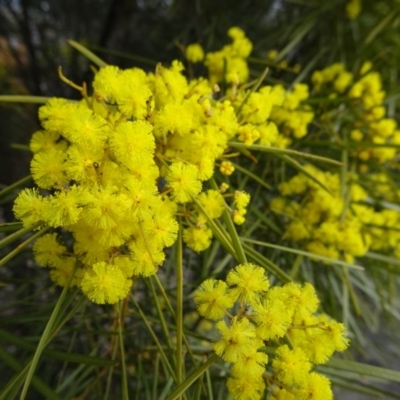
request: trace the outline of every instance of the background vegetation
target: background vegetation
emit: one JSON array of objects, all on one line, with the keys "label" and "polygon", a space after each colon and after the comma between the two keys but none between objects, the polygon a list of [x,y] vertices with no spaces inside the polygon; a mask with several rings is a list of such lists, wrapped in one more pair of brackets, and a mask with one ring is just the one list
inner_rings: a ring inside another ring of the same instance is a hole
[{"label": "background vegetation", "polygon": [[[342,62],[354,72],[368,59],[381,74],[387,95],[385,103],[390,117],[398,117],[400,46],[400,1],[362,1],[362,12],[356,20],[348,20],[345,9],[347,1],[298,0],[246,1],[236,2],[221,0],[173,1],[107,0],[24,1],[0,0],[0,93],[49,97],[79,98],[77,93],[58,79],[57,68],[60,64],[68,78],[75,82],[91,81],[91,62],[67,44],[69,38],[81,43],[108,63],[125,68],[135,66],[151,71],[158,61],[167,64],[174,58],[183,59],[182,47],[197,41],[207,50],[216,50],[226,43],[226,32],[230,26],[240,26],[255,45],[249,61],[252,78],[257,78],[267,66],[271,67],[265,82],[289,87],[297,82],[310,82],[312,72],[337,62]],[[61,290],[53,285],[46,271],[35,264],[28,246],[0,269],[0,315],[0,390],[9,389],[3,398],[15,398],[18,394],[30,361],[49,319],[48,343],[39,362],[28,398],[124,398],[124,376],[128,376],[128,390],[132,398],[166,399],[173,387],[173,380],[164,374],[161,353],[149,334],[147,322],[160,337],[167,330],[174,331],[174,320],[168,312],[167,298],[175,308],[174,248],[159,275],[160,287],[153,281],[141,280],[135,287],[134,300],[140,307],[123,304],[120,308],[93,305],[74,290],[64,293],[63,303],[59,302]],[[352,339],[352,347],[347,357],[386,368],[399,369],[399,319],[398,276],[400,260],[363,258],[362,265],[369,268],[366,278],[353,277],[354,289],[345,291],[339,269],[282,250],[258,247],[261,254],[301,281],[312,281],[320,291],[324,309],[339,320],[345,319]],[[2,102],[0,109],[0,189],[4,189],[0,202],[0,222],[14,221],[11,206],[22,185],[11,185],[29,174],[30,152],[25,150],[32,133],[38,129],[37,104]],[[252,191],[253,197],[246,224],[240,230],[238,235],[280,244],[280,221],[269,214],[268,206],[284,176],[293,176],[297,171],[277,158],[266,158],[256,166],[248,159],[241,165],[268,182],[272,189],[265,195],[257,195],[263,186],[238,172],[233,178],[234,186]],[[216,243],[207,251],[199,255],[189,251],[184,252],[184,306],[188,338],[198,345],[191,346],[198,362],[205,359],[208,354],[201,345],[200,320],[196,315],[191,293],[206,277],[224,278],[228,267],[236,264]],[[385,382],[385,373],[379,370],[344,371],[332,365],[320,369],[331,378],[340,399],[362,397],[399,398],[399,384]],[[229,370],[222,363],[206,373],[194,391],[205,398],[226,399],[224,374]],[[2,239],[0,253],[5,258],[19,243]],[[13,226],[1,225],[0,239],[12,236]],[[302,65],[299,73],[278,63],[285,59],[289,66]],[[273,49],[278,50],[278,57],[272,61],[267,59],[267,52]],[[313,146],[301,141],[301,150],[313,153]],[[327,146],[326,155],[338,158],[333,147]],[[394,182],[398,183],[398,170],[394,170]],[[122,354],[120,339],[122,330],[124,338]],[[318,127],[313,126],[314,137],[318,137]],[[399,382],[398,376],[394,374],[391,380]],[[124,371],[120,358],[125,358]],[[281,171],[273,176],[270,170]],[[56,304],[61,306],[54,315]],[[198,73],[205,73],[201,66]]]}]

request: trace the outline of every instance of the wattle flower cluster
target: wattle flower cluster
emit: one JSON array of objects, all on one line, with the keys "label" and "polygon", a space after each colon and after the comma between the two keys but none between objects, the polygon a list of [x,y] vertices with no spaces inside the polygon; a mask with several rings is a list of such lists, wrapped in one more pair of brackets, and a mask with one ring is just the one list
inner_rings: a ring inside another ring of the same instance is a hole
[{"label": "wattle flower cluster", "polygon": [[208,68],[210,82],[214,84],[220,82],[225,81],[236,85],[247,81],[249,76],[249,68],[246,60],[252,51],[253,45],[240,28],[236,27],[233,27],[228,30],[228,36],[232,39],[232,43],[224,46],[221,50],[214,52],[210,52],[206,54],[204,65]]},{"label": "wattle flower cluster", "polygon": [[284,58],[277,62],[277,59],[279,55],[279,53],[277,49],[272,49],[267,52],[267,61],[275,68],[293,72],[293,73],[298,74],[301,70],[301,64],[297,63],[293,65],[290,64],[289,60]]},{"label": "wattle flower cluster", "polygon": [[[372,70],[371,62],[365,62],[356,75],[346,70],[344,65],[340,63],[333,64],[321,71],[314,72],[312,79],[314,86],[314,91],[318,94],[328,95],[333,99],[337,97],[349,107],[349,114],[351,118],[342,119],[341,132],[345,132],[341,139],[348,140],[353,143],[353,156],[360,161],[360,172],[365,172],[369,169],[365,163],[370,160],[380,164],[394,161],[399,155],[396,148],[400,143],[400,131],[395,120],[391,118],[385,118],[386,109],[383,103],[385,95],[382,86],[380,74]],[[326,121],[337,120],[344,111],[335,104],[333,109],[325,112],[322,118]]]},{"label": "wattle flower cluster", "polygon": [[[329,380],[325,376],[311,371],[313,364],[325,364],[335,351],[343,351],[348,347],[348,340],[344,335],[344,326],[323,314],[315,314],[319,304],[314,287],[310,284],[288,283],[281,287],[276,286],[271,288],[263,268],[250,263],[239,265],[228,273],[226,281],[208,279],[195,291],[194,298],[201,316],[217,321],[216,328],[219,333],[219,339],[213,343],[213,349],[223,360],[232,364],[231,376],[226,384],[234,399],[261,399],[266,388],[270,399],[295,399],[299,400],[314,399],[328,400],[333,398]],[[265,346],[275,352],[271,363],[264,350]]]},{"label": "wattle flower cluster", "polygon": [[361,0],[350,0],[346,5],[346,14],[349,19],[352,20],[356,19],[359,15],[362,9],[362,5]]},{"label": "wattle flower cluster", "polygon": [[381,173],[369,175],[367,183],[368,190],[374,194],[374,199],[378,204],[381,203],[385,206],[380,206],[380,210],[373,212],[367,224],[368,228],[368,232],[371,237],[371,250],[382,252],[390,256],[400,259],[400,232],[399,228],[400,224],[400,191],[397,186],[392,182],[387,174]]},{"label": "wattle flower cluster", "polygon": [[275,106],[272,110],[271,119],[277,126],[279,130],[279,134],[275,142],[272,142],[273,146],[284,148],[289,147],[293,140],[302,138],[307,134],[308,126],[314,119],[314,113],[310,106],[301,103],[309,98],[309,89],[307,84],[298,83],[294,85],[293,89],[285,94],[285,89],[281,86],[276,86],[275,89],[279,91],[283,95],[284,99],[281,105]]},{"label": "wattle flower cluster", "polygon": [[348,201],[341,196],[341,182],[339,173],[323,172],[308,164],[305,169],[319,181],[323,183],[329,189],[330,193],[320,185],[303,174],[296,175],[288,181],[280,184],[279,189],[282,196],[271,200],[270,207],[272,211],[281,215],[285,220],[286,226],[284,238],[298,242],[308,251],[332,259],[341,259],[353,263],[355,257],[363,256],[371,246],[371,236],[367,227],[376,213],[370,205],[356,203],[367,200],[367,193],[356,181],[356,176],[353,182],[348,182],[350,194]]},{"label": "wattle flower cluster", "polygon": [[[39,116],[43,129],[33,135],[30,146],[34,154],[31,166],[32,176],[39,189],[27,189],[21,192],[14,205],[15,216],[27,227],[50,227],[56,230],[41,237],[34,246],[35,259],[42,265],[50,268],[51,277],[57,284],[64,285],[72,270],[77,267],[73,284],[80,286],[89,299],[97,303],[115,303],[126,296],[132,284],[132,276],[155,274],[165,258],[164,249],[174,244],[181,225],[185,244],[197,252],[207,249],[211,245],[212,233],[207,221],[220,217],[226,208],[236,224],[243,224],[250,197],[246,192],[236,191],[225,183],[217,190],[204,188],[204,182],[213,177],[216,165],[223,176],[229,176],[234,170],[228,141],[238,141],[250,145],[259,140],[260,144],[271,145],[279,137],[277,126],[269,119],[275,107],[296,109],[305,92],[298,86],[286,95],[282,87],[265,86],[256,91],[240,85],[248,76],[240,68],[253,46],[238,27],[228,31],[234,43],[223,47],[221,57],[211,52],[205,57],[210,69],[210,80],[202,78],[189,80],[183,75],[183,65],[175,60],[169,68],[158,65],[154,73],[148,73],[138,68],[122,70],[115,66],[102,67],[94,76],[92,95],[83,92],[83,100],[76,102],[54,97],[39,109]],[[219,87],[213,84],[221,78],[212,61],[229,56],[229,78],[234,75],[227,96],[219,98]],[[201,47],[193,44],[186,55],[196,61],[202,58]]]}]

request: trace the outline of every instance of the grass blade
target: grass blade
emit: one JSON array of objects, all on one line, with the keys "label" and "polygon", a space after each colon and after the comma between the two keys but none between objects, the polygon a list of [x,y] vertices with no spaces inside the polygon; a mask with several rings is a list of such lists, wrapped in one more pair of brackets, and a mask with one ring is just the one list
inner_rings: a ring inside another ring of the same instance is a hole
[{"label": "grass blade", "polygon": [[19,245],[13,250],[0,260],[0,268],[4,265],[11,259],[19,253],[29,244],[34,241],[45,233],[50,229],[50,227],[46,227],[36,233]]},{"label": "grass blade", "polygon": [[397,371],[380,367],[370,365],[362,363],[334,358],[331,358],[325,365],[336,369],[356,373],[362,376],[378,378],[387,381],[400,382],[400,371]]},{"label": "grass blade", "polygon": [[198,368],[191,374],[189,376],[183,383],[176,388],[170,396],[168,396],[167,400],[174,400],[178,398],[181,394],[185,392],[187,388],[191,386],[196,380],[200,378],[211,365],[219,359],[219,357],[215,354],[213,354],[207,361]]},{"label": "grass blade", "polygon": [[176,370],[177,384],[181,384],[183,376],[183,347],[182,349],[183,337],[183,286],[184,282],[183,275],[183,260],[182,237],[182,228],[181,224],[180,224],[176,246],[176,319]]},{"label": "grass blade", "polygon": [[4,196],[10,193],[17,188],[21,186],[25,185],[32,180],[32,176],[31,175],[27,175],[29,176],[23,178],[16,182],[8,186],[0,191],[0,197]]},{"label": "grass blade", "polygon": [[333,259],[327,257],[301,250],[279,245],[275,245],[271,243],[263,242],[245,238],[241,238],[241,240],[247,242],[262,246],[268,247],[292,253],[297,254],[311,258],[318,259],[322,261],[326,262],[330,264],[336,264],[355,269],[360,270],[364,270],[364,267],[357,265],[348,263],[344,261]]},{"label": "grass blade", "polygon": [[266,146],[254,144],[249,146],[239,142],[229,142],[228,145],[235,148],[259,151],[270,153],[277,155],[287,155],[300,157],[327,163],[338,166],[342,166],[342,163],[336,160],[320,156],[318,156],[289,149],[283,149],[275,147]]},{"label": "grass blade", "polygon": [[44,104],[52,98],[50,97],[39,96],[21,95],[0,95],[0,102],[24,103],[26,103]]},{"label": "grass blade", "polygon": [[46,344],[50,336],[56,319],[61,308],[63,302],[67,294],[68,290],[76,271],[77,265],[76,263],[75,266],[69,277],[67,282],[57,302],[48,322],[42,335],[28,370],[27,374],[22,391],[21,395],[20,400],[24,400],[27,394],[28,389],[35,370],[43,351]]},{"label": "grass blade", "polygon": [[82,45],[73,40],[68,40],[68,44],[75,49],[85,56],[85,57],[99,67],[104,67],[108,65],[108,64],[88,49]]},{"label": "grass blade", "polygon": [[255,174],[249,171],[248,169],[244,168],[237,164],[232,162],[232,163],[236,170],[237,170],[247,175],[255,181],[269,190],[271,189],[271,186],[264,181],[264,180],[260,178]]}]

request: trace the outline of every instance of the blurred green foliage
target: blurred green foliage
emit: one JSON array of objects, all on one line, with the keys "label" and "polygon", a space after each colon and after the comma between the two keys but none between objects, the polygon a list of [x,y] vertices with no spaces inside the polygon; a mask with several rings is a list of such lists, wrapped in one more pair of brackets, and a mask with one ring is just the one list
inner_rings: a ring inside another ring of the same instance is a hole
[{"label": "blurred green foliage", "polygon": [[[24,1],[0,0],[0,94],[24,94],[77,98],[77,94],[59,80],[56,68],[61,65],[66,76],[75,82],[90,81],[92,74],[90,63],[66,43],[69,38],[82,43],[109,63],[125,67],[136,66],[152,71],[157,63],[183,58],[181,47],[197,41],[207,50],[217,49],[226,42],[226,32],[233,24],[242,27],[255,45],[250,62],[252,77],[258,77],[266,65],[270,66],[267,81],[289,86],[295,82],[308,80],[313,71],[336,62],[344,62],[350,70],[357,70],[365,60],[371,60],[382,76],[388,95],[386,103],[390,117],[396,117],[399,97],[400,33],[400,0],[362,1],[362,13],[355,21],[347,20],[345,12],[346,0],[273,0],[269,1],[161,0],[106,0]],[[121,374],[121,366],[111,361],[115,355],[107,353],[111,334],[116,332],[116,315],[111,307],[100,307],[86,304],[78,293],[70,292],[57,324],[61,332],[46,350],[39,366],[40,372],[33,381],[32,399],[55,398],[104,398],[103,387],[92,382],[110,379],[112,373]],[[4,386],[25,361],[31,356],[59,295],[59,290],[49,283],[47,271],[35,267],[27,250],[10,263],[0,278],[6,289],[1,291],[0,342],[7,343],[8,355],[0,348],[1,356],[8,366],[1,369],[0,387]],[[394,333],[398,330],[399,316],[384,308],[396,295],[382,295],[393,276],[393,281],[397,280],[398,270],[380,261],[374,261],[371,271],[377,285],[360,278],[358,284],[364,321],[350,322],[357,337],[357,350],[368,360],[381,365],[395,366],[398,361],[392,354],[400,354]],[[0,103],[0,189],[29,173],[30,153],[12,148],[12,144],[27,144],[33,131],[38,128],[37,106]],[[126,344],[132,344],[126,350],[129,371],[138,378],[130,388],[140,398],[149,397],[158,398],[171,387],[173,381],[150,385],[161,363],[155,348],[148,345],[148,332],[136,313],[132,318]],[[343,311],[337,307],[338,288],[332,276],[319,273],[321,266],[309,262],[308,267],[301,270],[302,277],[314,283],[324,297],[323,304],[339,319]],[[217,277],[229,260],[221,256],[217,245],[198,258],[190,258],[186,267],[188,278],[202,263],[202,279],[212,276]],[[260,220],[270,227],[265,233],[273,243],[280,237],[281,229],[262,219],[269,199],[255,196],[249,217],[254,221]],[[302,262],[299,256],[260,248],[262,253],[288,270]],[[11,220],[10,203],[16,195],[16,190],[0,202],[0,219]],[[281,161],[277,159],[267,162],[262,172],[249,161],[245,166],[259,176],[270,168],[282,169]],[[216,380],[214,388],[215,398],[223,398],[225,382]],[[279,66],[278,62],[285,59],[290,66],[301,64],[300,73]],[[185,308],[193,308],[189,295],[193,288],[190,282],[186,285]],[[107,390],[113,390],[112,398],[121,398],[120,385],[107,384]],[[142,282],[136,289],[138,298],[147,296],[148,290]],[[143,301],[144,315],[154,314],[154,306]],[[278,57],[273,63],[267,59],[267,51],[278,50]],[[240,236],[250,236],[251,225],[242,228]],[[188,322],[189,331],[194,330],[200,320]],[[246,180],[241,175],[236,182],[237,187],[243,186]],[[342,376],[336,376],[336,383],[346,386]],[[377,336],[372,331],[391,326]],[[91,355],[81,365],[80,354]],[[169,276],[172,265],[166,265],[165,276]],[[11,249],[7,246],[0,250],[5,254]],[[383,350],[380,340],[389,343]],[[282,180],[277,175],[273,185]],[[141,345],[145,351],[137,353]],[[335,266],[337,275],[342,272]],[[166,290],[173,290],[172,283]]]}]

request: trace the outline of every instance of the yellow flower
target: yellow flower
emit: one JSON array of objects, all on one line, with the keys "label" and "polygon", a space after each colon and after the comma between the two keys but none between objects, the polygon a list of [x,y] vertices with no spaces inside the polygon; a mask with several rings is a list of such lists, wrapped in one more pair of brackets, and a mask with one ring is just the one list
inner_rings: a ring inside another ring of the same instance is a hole
[{"label": "yellow flower", "polygon": [[195,251],[200,252],[205,250],[211,245],[212,231],[206,226],[201,227],[193,226],[195,227],[190,227],[183,230],[183,240],[187,245],[189,247]]},{"label": "yellow flower", "polygon": [[216,327],[221,334],[221,339],[213,344],[214,351],[226,361],[229,362],[237,362],[241,356],[248,354],[249,352],[262,346],[262,341],[256,339],[255,329],[248,319],[245,318],[238,320],[235,316],[228,327],[225,321],[221,321],[217,323]]},{"label": "yellow flower", "polygon": [[42,130],[36,132],[33,134],[29,145],[30,149],[33,153],[37,153],[41,151],[47,151],[56,147],[56,143],[60,136],[58,132]]},{"label": "yellow flower", "polygon": [[227,283],[219,280],[209,279],[201,284],[194,294],[194,300],[198,308],[199,314],[207,318],[214,319],[219,319],[223,318],[227,310],[233,306],[235,300],[229,295]]},{"label": "yellow flower", "polygon": [[60,264],[60,261],[62,257],[67,251],[66,247],[60,244],[57,240],[57,236],[56,232],[51,234],[46,234],[39,238],[35,243],[33,249],[36,261],[43,266],[51,266],[55,267]]},{"label": "yellow flower", "polygon": [[346,5],[346,13],[348,18],[352,20],[357,18],[361,11],[361,0],[350,0]]},{"label": "yellow flower", "polygon": [[233,364],[232,369],[232,373],[235,377],[239,377],[246,378],[249,380],[256,380],[261,377],[265,370],[265,366],[268,361],[268,355],[262,352],[258,352],[254,347],[252,350],[248,352],[244,355],[239,356],[238,361]]},{"label": "yellow flower", "polygon": [[225,204],[224,200],[222,196],[218,191],[214,190],[207,190],[207,192],[202,192],[197,198],[200,204],[203,206],[209,217],[213,219],[218,218],[221,216],[225,208]]},{"label": "yellow flower", "polygon": [[68,182],[65,172],[65,166],[64,162],[66,154],[59,150],[52,149],[49,151],[36,153],[31,163],[31,170],[33,178],[39,187],[46,189],[50,189],[54,187],[60,188]]},{"label": "yellow flower", "polygon": [[120,82],[120,75],[122,71],[116,66],[105,66],[98,71],[95,76],[93,83],[93,87],[95,91],[95,94],[98,98],[106,100],[108,102],[113,103],[115,100],[115,95],[118,90]]},{"label": "yellow flower", "polygon": [[153,155],[155,147],[155,142],[154,137],[152,134],[152,125],[145,121],[137,121],[131,122],[128,121],[120,123],[113,133],[110,142],[111,148],[117,160],[128,168],[133,169],[140,165],[147,164],[151,164],[153,161]]},{"label": "yellow flower", "polygon": [[204,57],[204,51],[200,44],[195,43],[187,46],[185,50],[185,56],[187,60],[193,63],[197,63],[202,61]]},{"label": "yellow flower", "polygon": [[258,400],[262,398],[265,388],[265,383],[263,377],[258,377],[255,379],[250,379],[246,376],[235,376],[227,380],[227,386],[229,391],[233,397],[234,400]]},{"label": "yellow flower", "polygon": [[14,203],[13,210],[15,214],[16,218],[22,220],[24,227],[29,227],[39,222],[44,221],[43,215],[46,205],[45,199],[40,195],[38,189],[34,188],[35,189],[25,189],[19,193],[17,198]]},{"label": "yellow flower", "polygon": [[267,295],[261,302],[257,303],[253,306],[255,317],[254,315],[254,320],[257,325],[256,331],[258,337],[264,340],[269,340],[283,337],[287,332],[292,321],[292,313],[287,310],[286,306],[282,301],[272,298],[271,300]]},{"label": "yellow flower", "polygon": [[132,282],[124,277],[119,268],[113,265],[106,264],[104,261],[93,265],[92,269],[87,271],[84,275],[81,284],[82,290],[89,299],[94,302],[100,304],[106,303],[111,304],[115,303],[122,299],[127,295]]},{"label": "yellow flower", "polygon": [[76,186],[73,186],[66,190],[59,192],[52,196],[47,198],[47,203],[43,213],[43,215],[46,221],[50,226],[57,227],[71,225],[77,223],[80,217],[82,209],[81,207],[84,203],[82,200],[82,190]]},{"label": "yellow flower", "polygon": [[172,164],[169,168],[168,173],[166,177],[169,187],[173,190],[172,195],[174,200],[179,203],[184,203],[190,201],[194,197],[201,191],[202,185],[198,177],[198,169],[196,166],[189,164],[185,164],[182,162],[177,162]]},{"label": "yellow flower", "polygon": [[234,203],[238,209],[245,208],[249,204],[250,200],[250,195],[244,191],[240,191],[236,190],[234,194]]},{"label": "yellow flower", "polygon": [[141,275],[145,277],[153,275],[157,272],[159,266],[164,262],[165,258],[165,254],[162,250],[161,244],[150,240],[141,239],[136,242],[129,244],[129,248],[132,253],[133,267],[133,271],[135,275]]},{"label": "yellow flower", "polygon": [[307,375],[304,381],[301,386],[293,391],[296,399],[301,400],[319,399],[328,400],[333,400],[333,395],[330,382],[328,378],[322,375],[315,372],[311,372],[311,373]]},{"label": "yellow flower", "polygon": [[276,372],[277,377],[284,385],[302,385],[307,378],[308,373],[311,368],[311,364],[308,360],[308,358],[302,350],[298,348],[290,349],[286,344],[277,348],[275,352],[275,357],[272,363],[273,368]]},{"label": "yellow flower", "polygon": [[227,277],[227,282],[231,287],[231,292],[235,299],[248,305],[255,305],[263,294],[266,293],[269,287],[269,283],[268,279],[265,275],[265,271],[262,267],[249,263],[245,263],[237,266],[234,270],[230,271]]}]

